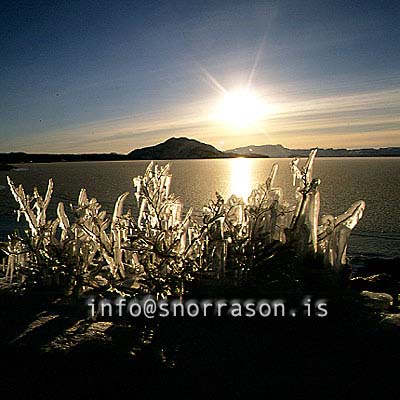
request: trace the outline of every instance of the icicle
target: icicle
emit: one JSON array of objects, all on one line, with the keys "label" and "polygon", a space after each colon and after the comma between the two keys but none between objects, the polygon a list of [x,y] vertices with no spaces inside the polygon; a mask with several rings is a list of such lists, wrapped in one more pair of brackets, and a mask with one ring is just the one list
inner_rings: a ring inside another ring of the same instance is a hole
[{"label": "icicle", "polygon": [[70,224],[67,216],[65,212],[64,206],[65,205],[61,202],[58,203],[57,211],[57,215],[59,219],[59,223],[61,230],[62,228],[62,234],[64,235],[64,239],[65,237],[66,231],[70,228]]},{"label": "icicle", "polygon": [[269,177],[267,178],[266,185],[266,189],[269,190],[273,187],[276,175],[277,175],[278,169],[278,164],[276,163],[274,163],[271,169]]},{"label": "icicle", "polygon": [[340,271],[347,261],[346,256],[347,245],[350,234],[361,218],[365,208],[365,201],[358,201],[351,206],[345,213],[335,218],[332,216],[324,216],[321,220],[322,224],[319,228],[318,236],[319,244],[319,251],[324,255],[324,259],[326,263],[332,266],[335,270]]},{"label": "icicle", "polygon": [[31,231],[33,237],[37,236],[38,232],[38,228],[35,216],[30,206],[29,201],[26,196],[22,185],[16,188],[12,180],[7,175],[7,181],[14,198],[20,207],[20,213],[23,213]]},{"label": "icicle", "polygon": [[312,180],[312,174],[314,162],[317,152],[318,149],[312,149],[310,153],[304,168],[305,178],[305,182],[306,184],[310,184]]},{"label": "icicle", "polygon": [[119,220],[123,213],[123,208],[124,202],[129,195],[129,192],[124,192],[126,193],[121,194],[118,198],[115,205],[114,210],[112,221],[111,229],[114,229],[116,224]]},{"label": "icicle", "polygon": [[316,254],[318,249],[318,223],[320,207],[320,195],[317,187],[311,191],[309,195],[310,197],[310,202],[308,216],[308,222],[310,229],[310,236],[312,248],[314,253]]},{"label": "icicle", "polygon": [[300,160],[297,158],[296,158],[292,160],[290,167],[291,167],[292,177],[292,185],[295,186],[297,180],[301,180],[302,176],[300,169],[298,168],[298,164]]},{"label": "icicle", "polygon": [[138,225],[141,226],[142,224],[142,222],[145,218],[145,212],[147,204],[147,199],[145,198],[144,197],[140,206],[139,214],[138,219]]},{"label": "icicle", "polygon": [[88,201],[87,196],[86,189],[81,189],[78,199],[78,206],[82,208],[86,207],[88,205]]}]

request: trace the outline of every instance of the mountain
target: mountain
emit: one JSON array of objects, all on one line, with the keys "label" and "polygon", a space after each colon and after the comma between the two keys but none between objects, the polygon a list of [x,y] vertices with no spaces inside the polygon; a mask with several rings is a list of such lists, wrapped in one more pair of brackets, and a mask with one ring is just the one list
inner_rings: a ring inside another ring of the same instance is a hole
[{"label": "mountain", "polygon": [[[256,146],[252,145],[228,150],[228,152],[236,154],[239,156],[246,156],[255,153],[273,158],[307,157],[311,149],[292,149],[286,148],[280,144],[275,145],[264,145]],[[331,148],[323,149],[324,148],[318,149],[318,157],[381,157],[400,156],[400,147],[388,147],[384,148],[346,149],[335,149]]]},{"label": "mountain", "polygon": [[[179,138],[171,138],[162,143],[152,146],[134,150],[128,154],[128,159],[145,160],[181,159],[220,158],[228,158],[237,157],[237,155],[232,153],[220,151],[211,145],[200,142],[194,139],[190,139],[183,137]],[[257,155],[250,154],[249,157],[257,157]]]},{"label": "mountain", "polygon": [[[280,144],[274,145],[248,146],[237,148],[223,152],[217,149],[211,145],[200,142],[198,140],[181,137],[179,138],[171,138],[162,143],[152,146],[133,150],[128,154],[107,153],[97,154],[93,153],[85,154],[37,154],[18,152],[4,153],[0,153],[0,171],[9,170],[14,168],[8,164],[30,163],[72,162],[81,161],[97,161],[140,160],[194,159],[229,158],[233,158],[242,156],[252,158],[282,158],[307,157],[311,149],[290,149],[285,147]],[[355,149],[351,150],[345,149],[335,149],[331,148],[318,150],[318,157],[381,157],[400,156],[400,147],[388,147],[384,148],[377,148]]]},{"label": "mountain", "polygon": [[[233,153],[223,152],[208,144],[203,143],[193,139],[182,138],[171,138],[162,143],[152,146],[133,150],[128,154],[107,153],[101,154],[90,153],[88,154],[37,154],[18,152],[4,153],[0,153],[0,170],[6,170],[8,167],[4,164],[33,163],[69,162],[84,161],[98,161],[137,160],[188,159],[192,159],[229,158],[235,158],[239,156]],[[268,156],[251,153],[246,156],[255,158],[259,157],[264,158]]]},{"label": "mountain", "polygon": [[128,154],[128,158],[132,159],[143,160],[181,159],[210,158],[222,158],[226,157],[223,152],[210,145],[202,143],[196,140],[180,137],[182,138],[171,138],[164,142],[153,146],[133,150]]}]

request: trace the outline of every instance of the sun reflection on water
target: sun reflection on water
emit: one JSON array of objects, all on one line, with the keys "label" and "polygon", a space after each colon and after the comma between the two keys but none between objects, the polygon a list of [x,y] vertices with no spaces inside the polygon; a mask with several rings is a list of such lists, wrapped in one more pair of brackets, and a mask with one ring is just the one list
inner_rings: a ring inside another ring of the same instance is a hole
[{"label": "sun reflection on water", "polygon": [[230,189],[230,193],[243,198],[246,203],[247,199],[251,192],[251,159],[245,158],[237,158],[231,160],[231,172]]}]

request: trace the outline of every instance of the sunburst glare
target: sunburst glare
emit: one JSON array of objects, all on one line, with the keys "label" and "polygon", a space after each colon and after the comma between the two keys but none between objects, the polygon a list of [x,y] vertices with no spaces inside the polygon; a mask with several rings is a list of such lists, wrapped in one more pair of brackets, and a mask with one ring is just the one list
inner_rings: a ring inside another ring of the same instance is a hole
[{"label": "sunburst glare", "polygon": [[254,92],[248,89],[240,89],[232,91],[226,91],[217,108],[216,113],[216,118],[233,128],[237,129],[246,128],[263,119],[267,113],[267,107],[264,101]]}]

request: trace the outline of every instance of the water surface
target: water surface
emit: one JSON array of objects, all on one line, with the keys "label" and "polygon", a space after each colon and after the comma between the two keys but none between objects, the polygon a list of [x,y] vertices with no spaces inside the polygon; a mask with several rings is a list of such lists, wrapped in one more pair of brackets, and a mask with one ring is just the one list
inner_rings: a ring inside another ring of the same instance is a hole
[{"label": "water surface", "polygon": [[[349,246],[350,253],[374,254],[388,256],[400,256],[400,209],[399,205],[400,191],[400,158],[316,158],[314,177],[321,178],[321,213],[336,215],[343,212],[354,202],[360,199],[366,200],[367,206],[364,217],[352,235]],[[27,164],[19,171],[0,172],[0,230],[3,236],[15,227],[13,210],[17,207],[7,187],[6,178],[8,173],[16,184],[22,183],[30,192],[35,184],[43,194],[50,176],[54,179],[55,187],[51,215],[58,201],[76,204],[79,191],[82,187],[86,188],[90,197],[96,197],[106,210],[111,211],[119,194],[126,191],[132,192],[132,178],[137,175],[142,175],[148,163],[147,161],[117,161],[113,162],[83,162],[73,163]],[[276,185],[282,187],[287,198],[291,200],[293,193],[289,163],[289,159],[219,159],[214,160],[171,160],[173,177],[172,190],[183,199],[186,206],[193,207],[196,213],[200,214],[202,207],[218,191],[225,197],[233,193],[244,196],[248,195],[252,188],[265,180],[274,162],[279,163],[279,168]],[[127,201],[128,205],[135,207],[134,197],[130,196]],[[165,165],[167,160],[158,162]]]}]

